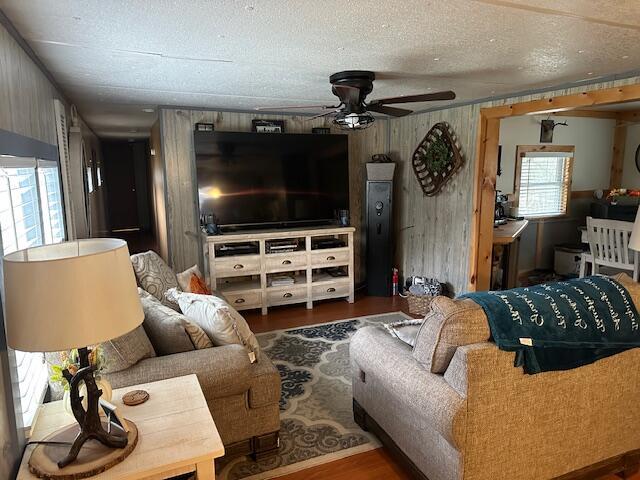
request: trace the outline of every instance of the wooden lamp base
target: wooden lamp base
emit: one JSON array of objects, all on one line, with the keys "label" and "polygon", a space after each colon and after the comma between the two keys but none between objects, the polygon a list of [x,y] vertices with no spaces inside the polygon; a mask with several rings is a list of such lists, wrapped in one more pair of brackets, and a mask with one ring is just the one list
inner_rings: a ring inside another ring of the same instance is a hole
[{"label": "wooden lamp base", "polygon": [[[44,478],[54,480],[77,480],[99,474],[118,464],[128,457],[137,445],[138,437],[138,429],[132,421],[128,420],[129,433],[121,432],[122,437],[127,436],[127,445],[123,448],[110,448],[96,440],[89,440],[85,442],[74,462],[62,468],[58,467],[58,462],[67,455],[69,448],[69,443],[73,442],[80,430],[79,425],[75,424],[66,427],[53,433],[44,439],[43,442],[62,442],[62,444],[43,443],[36,446],[32,453],[28,463],[29,471],[39,478]],[[106,429],[106,422],[102,422],[105,429]]]}]

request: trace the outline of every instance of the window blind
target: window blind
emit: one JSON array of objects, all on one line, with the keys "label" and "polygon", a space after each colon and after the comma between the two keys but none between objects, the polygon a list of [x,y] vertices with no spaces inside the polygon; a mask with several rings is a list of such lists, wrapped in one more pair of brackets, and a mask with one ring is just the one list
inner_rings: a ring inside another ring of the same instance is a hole
[{"label": "window blind", "polygon": [[[65,225],[58,162],[38,160],[32,158],[2,157],[0,161],[0,233],[2,237],[3,254],[38,245],[62,242],[65,238]],[[14,351],[15,364],[20,395],[20,408],[24,426],[30,426],[38,407],[42,403],[46,389],[48,372],[42,353]]]},{"label": "window blind", "polygon": [[539,217],[563,215],[567,212],[567,207],[571,181],[570,175],[571,171],[570,166],[572,159],[571,155],[566,153],[543,153],[529,153],[521,157],[518,199],[518,215],[529,217]]}]

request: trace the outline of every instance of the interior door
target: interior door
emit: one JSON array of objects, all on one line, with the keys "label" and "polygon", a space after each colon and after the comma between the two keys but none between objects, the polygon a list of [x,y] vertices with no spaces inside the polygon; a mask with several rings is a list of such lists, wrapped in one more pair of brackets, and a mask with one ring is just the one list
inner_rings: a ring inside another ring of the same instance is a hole
[{"label": "interior door", "polygon": [[106,185],[108,193],[108,207],[111,229],[114,233],[140,230],[135,169],[135,163],[133,159],[132,144],[125,142],[105,142],[103,146],[106,180]]}]

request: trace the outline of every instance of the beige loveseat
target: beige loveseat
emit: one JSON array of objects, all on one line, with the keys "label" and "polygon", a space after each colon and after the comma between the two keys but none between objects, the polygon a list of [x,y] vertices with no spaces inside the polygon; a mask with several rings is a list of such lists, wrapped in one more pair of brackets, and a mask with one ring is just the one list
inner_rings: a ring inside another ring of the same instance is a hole
[{"label": "beige loveseat", "polygon": [[591,471],[586,478],[595,478],[593,468],[602,468],[600,475],[616,470],[632,469],[640,458],[640,349],[631,350],[576,369],[528,375],[514,365],[514,353],[499,350],[495,344],[489,342],[490,332],[482,309],[470,300],[455,301],[441,296],[433,301],[433,309],[420,329],[413,348],[378,327],[363,327],[353,337],[350,349],[353,382],[354,416],[360,425],[375,432],[389,445],[409,461],[416,477],[432,480],[509,480],[524,479],[539,480],[559,477],[585,468]]},{"label": "beige loveseat", "polygon": [[[257,362],[251,364],[245,347],[238,345],[215,346],[211,348],[196,349],[183,329],[175,328],[175,322],[184,321],[177,305],[171,305],[163,295],[166,290],[178,286],[175,274],[154,251],[131,256],[138,285],[158,300],[148,308],[145,298],[146,294],[141,297],[145,314],[143,326],[154,349],[153,353],[122,370],[105,374],[114,389],[189,374],[196,374],[218,430],[225,445],[226,456],[252,454],[256,457],[262,457],[275,452],[278,448],[280,384],[280,377],[276,368],[266,355],[259,353]],[[156,325],[155,336],[150,324],[152,314],[156,323],[163,321],[162,315],[166,316],[167,324],[160,332],[165,334],[161,339]],[[174,308],[164,308],[158,301]],[[177,351],[167,355],[167,351]]]}]

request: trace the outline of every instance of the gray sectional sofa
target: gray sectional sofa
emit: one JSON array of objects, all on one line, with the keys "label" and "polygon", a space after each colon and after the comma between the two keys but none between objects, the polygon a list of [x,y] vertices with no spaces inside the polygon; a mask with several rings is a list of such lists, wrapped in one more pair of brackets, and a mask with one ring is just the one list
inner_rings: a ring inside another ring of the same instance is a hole
[{"label": "gray sectional sofa", "polygon": [[[280,421],[279,417],[280,379],[278,371],[266,355],[260,354],[257,362],[251,363],[244,347],[240,345],[229,345],[198,349],[190,343],[186,332],[175,332],[175,324],[182,316],[164,297],[165,291],[178,285],[175,274],[154,251],[131,256],[134,269],[139,286],[170,308],[162,308],[157,301],[152,313],[142,298],[146,316],[143,326],[152,345],[156,339],[153,351],[125,369],[114,371],[104,375],[114,388],[118,388],[190,374],[196,374],[218,430],[225,445],[226,457],[250,453],[255,457],[267,456],[278,449]],[[155,323],[163,321],[162,315],[172,322],[172,331],[167,326],[166,335],[159,344],[157,331],[150,332],[151,314]]]},{"label": "gray sectional sofa", "polygon": [[[416,478],[434,480],[535,480],[555,478],[594,478],[611,473],[627,474],[640,464],[640,368],[640,349],[633,349],[579,368],[528,375],[514,365],[514,353],[500,350],[491,341],[486,317],[481,308],[470,300],[453,300],[438,296],[418,333],[414,348],[378,327],[363,327],[354,336],[350,346],[355,420],[366,430],[370,430],[408,462]],[[636,304],[640,306],[640,286],[628,286]]]}]

